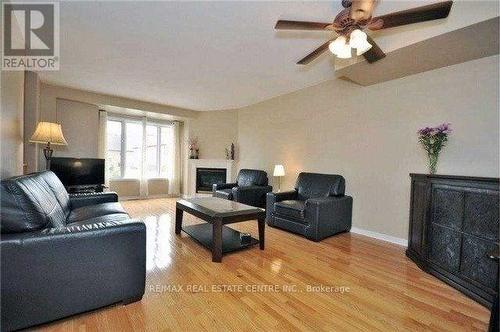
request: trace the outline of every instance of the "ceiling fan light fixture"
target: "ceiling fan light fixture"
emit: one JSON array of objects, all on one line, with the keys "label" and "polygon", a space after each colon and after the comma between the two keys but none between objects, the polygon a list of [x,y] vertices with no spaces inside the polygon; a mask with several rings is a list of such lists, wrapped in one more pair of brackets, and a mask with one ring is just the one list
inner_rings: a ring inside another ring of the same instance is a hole
[{"label": "ceiling fan light fixture", "polygon": [[360,46],[356,48],[356,53],[357,55],[361,55],[367,51],[371,48],[372,48],[372,44],[365,40]]},{"label": "ceiling fan light fixture", "polygon": [[359,56],[363,54],[372,48],[372,45],[368,42],[367,41],[360,47],[356,48],[357,55]]},{"label": "ceiling fan light fixture", "polygon": [[360,55],[361,55],[370,49],[371,49],[372,45],[367,41],[367,34],[362,31],[358,29],[356,29],[351,33],[350,38],[349,44],[351,48],[356,48],[358,57]]},{"label": "ceiling fan light fixture", "polygon": [[351,58],[351,48],[347,45],[346,45],[347,47],[341,50],[342,51],[336,54],[336,55],[338,58],[347,59]]},{"label": "ceiling fan light fixture", "polygon": [[330,43],[329,48],[331,52],[335,55],[340,58],[350,58],[351,56],[351,47],[347,44],[347,40],[344,36],[340,36],[332,42]]},{"label": "ceiling fan light fixture", "polygon": [[350,37],[349,43],[350,47],[354,48],[358,48],[364,44],[367,40],[367,34],[362,31],[358,29],[356,29],[351,32]]}]

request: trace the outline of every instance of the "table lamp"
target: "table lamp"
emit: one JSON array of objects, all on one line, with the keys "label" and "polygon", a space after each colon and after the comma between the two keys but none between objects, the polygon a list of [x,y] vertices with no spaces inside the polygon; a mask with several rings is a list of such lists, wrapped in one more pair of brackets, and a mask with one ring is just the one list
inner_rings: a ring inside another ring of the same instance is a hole
[{"label": "table lamp", "polygon": [[278,178],[278,191],[279,193],[281,189],[280,187],[281,177],[285,176],[285,173],[283,165],[275,165],[274,168],[273,176]]},{"label": "table lamp", "polygon": [[47,144],[43,150],[46,161],[46,169],[49,170],[50,168],[50,160],[53,153],[53,149],[51,149],[51,145],[67,145],[67,142],[64,137],[62,131],[61,125],[56,123],[44,122],[39,122],[36,127],[35,131],[30,140],[30,142],[34,143],[38,143]]}]

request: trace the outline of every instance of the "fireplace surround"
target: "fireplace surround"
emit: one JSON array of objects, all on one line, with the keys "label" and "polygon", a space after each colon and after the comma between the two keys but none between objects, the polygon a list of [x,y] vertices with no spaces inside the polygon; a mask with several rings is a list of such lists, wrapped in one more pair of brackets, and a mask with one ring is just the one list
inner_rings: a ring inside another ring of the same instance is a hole
[{"label": "fireplace surround", "polygon": [[226,182],[230,182],[234,180],[235,173],[236,169],[236,162],[232,160],[220,159],[188,159],[187,162],[186,167],[184,171],[186,176],[183,186],[183,197],[188,198],[198,196],[206,196],[211,195],[211,187],[210,192],[203,190],[197,192],[197,169],[203,168],[208,169],[221,169],[226,170]]}]

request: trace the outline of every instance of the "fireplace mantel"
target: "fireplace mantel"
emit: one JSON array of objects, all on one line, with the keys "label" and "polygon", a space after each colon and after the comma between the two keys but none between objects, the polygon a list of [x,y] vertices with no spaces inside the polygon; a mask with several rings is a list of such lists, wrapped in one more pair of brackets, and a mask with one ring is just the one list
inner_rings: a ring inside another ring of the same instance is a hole
[{"label": "fireplace mantel", "polygon": [[196,168],[215,168],[226,169],[227,182],[233,182],[235,175],[235,163],[233,160],[219,159],[188,159],[187,179],[187,191],[184,195],[189,197],[207,195],[205,194],[196,194]]}]

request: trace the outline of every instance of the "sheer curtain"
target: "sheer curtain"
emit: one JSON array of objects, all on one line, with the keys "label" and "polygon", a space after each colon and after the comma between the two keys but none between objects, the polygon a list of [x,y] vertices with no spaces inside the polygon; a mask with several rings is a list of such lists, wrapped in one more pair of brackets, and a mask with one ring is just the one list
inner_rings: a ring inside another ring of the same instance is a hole
[{"label": "sheer curtain", "polygon": [[[107,112],[103,110],[99,110],[99,121],[98,144],[98,158],[105,159],[106,159],[107,149],[107,125],[108,117]],[[109,179],[108,172],[105,172],[105,186],[109,186]]]},{"label": "sheer curtain", "polygon": [[141,157],[142,157],[140,172],[140,197],[148,197],[148,179],[146,166],[147,160],[147,126],[148,122],[146,117],[142,117],[142,153]]},{"label": "sheer curtain", "polygon": [[170,156],[169,161],[170,165],[168,175],[169,191],[167,192],[171,195],[179,195],[180,193],[181,162],[180,157],[181,152],[179,126],[180,128],[180,122],[174,121],[172,127],[172,147]]}]

